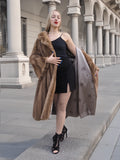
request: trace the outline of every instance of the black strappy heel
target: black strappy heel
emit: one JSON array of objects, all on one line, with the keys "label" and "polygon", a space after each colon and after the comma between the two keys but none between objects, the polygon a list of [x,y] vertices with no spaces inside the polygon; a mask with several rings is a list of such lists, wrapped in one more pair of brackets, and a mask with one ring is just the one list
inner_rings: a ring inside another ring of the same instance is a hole
[{"label": "black strappy heel", "polygon": [[64,139],[65,134],[67,139],[67,130],[68,130],[64,124],[63,128],[62,133],[60,136],[60,141],[62,142]]},{"label": "black strappy heel", "polygon": [[[52,153],[55,154],[59,153],[60,147],[59,148],[60,144],[60,138],[61,134],[57,134],[57,132],[53,137],[53,144],[52,149]],[[56,151],[58,152],[53,152]]]}]

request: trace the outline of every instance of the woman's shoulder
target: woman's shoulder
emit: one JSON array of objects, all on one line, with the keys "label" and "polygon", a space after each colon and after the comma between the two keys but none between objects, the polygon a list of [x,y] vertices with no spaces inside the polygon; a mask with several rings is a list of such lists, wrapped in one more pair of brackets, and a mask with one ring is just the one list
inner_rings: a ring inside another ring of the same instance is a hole
[{"label": "woman's shoulder", "polygon": [[62,32],[62,35],[68,37],[71,35],[67,32]]},{"label": "woman's shoulder", "polygon": [[63,38],[67,41],[70,37],[71,38],[70,34],[66,32],[62,32],[62,34]]}]

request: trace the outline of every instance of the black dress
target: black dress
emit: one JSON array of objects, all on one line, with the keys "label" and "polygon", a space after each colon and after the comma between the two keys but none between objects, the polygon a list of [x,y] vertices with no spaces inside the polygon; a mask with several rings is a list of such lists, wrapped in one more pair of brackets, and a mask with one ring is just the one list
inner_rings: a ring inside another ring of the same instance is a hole
[{"label": "black dress", "polygon": [[55,40],[51,41],[54,48],[56,52],[56,56],[59,57],[61,57],[62,63],[60,64],[59,65],[57,69],[57,74],[56,85],[56,89],[55,93],[67,93],[67,84],[69,83],[71,93],[75,88],[75,69],[66,52],[67,48],[66,42],[61,38],[61,36]]}]

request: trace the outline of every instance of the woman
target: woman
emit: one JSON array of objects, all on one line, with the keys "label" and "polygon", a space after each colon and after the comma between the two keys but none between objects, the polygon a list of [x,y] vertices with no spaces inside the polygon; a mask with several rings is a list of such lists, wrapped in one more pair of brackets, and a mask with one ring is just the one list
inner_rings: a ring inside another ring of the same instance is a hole
[{"label": "woman", "polygon": [[46,29],[46,31],[39,34],[34,46],[32,54],[30,57],[30,61],[33,66],[36,73],[39,79],[38,83],[34,102],[33,115],[34,119],[39,120],[48,118],[50,114],[52,102],[53,102],[53,96],[54,98],[54,108],[56,111],[56,132],[54,136],[53,137],[53,141],[52,152],[56,155],[59,151],[59,145],[60,141],[63,141],[65,133],[67,137],[67,129],[65,126],[66,108],[72,92],[74,91],[76,87],[75,78],[75,69],[67,54],[67,50],[69,50],[75,57],[76,55],[76,48],[69,34],[67,33],[60,32],[61,18],[61,14],[57,11],[52,11],[50,15],[49,16],[48,23]]}]

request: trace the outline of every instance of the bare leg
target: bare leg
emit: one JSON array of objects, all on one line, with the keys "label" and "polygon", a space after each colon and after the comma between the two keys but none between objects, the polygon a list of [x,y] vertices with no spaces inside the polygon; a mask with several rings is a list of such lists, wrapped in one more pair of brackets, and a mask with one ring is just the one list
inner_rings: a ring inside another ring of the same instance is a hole
[{"label": "bare leg", "polygon": [[63,128],[64,122],[65,124],[66,110],[67,104],[71,94],[69,87],[69,86],[68,84],[68,88],[67,91],[68,89],[67,93],[60,93],[57,98],[57,107],[56,122],[56,133],[61,134]]},{"label": "bare leg", "polygon": [[[55,94],[54,98],[54,102],[56,107],[56,132],[58,135],[62,133],[63,126],[65,122],[66,112],[66,107],[71,94],[69,87],[69,84],[67,87],[67,93],[65,93]],[[58,150],[54,150],[53,153],[58,153]]]}]

